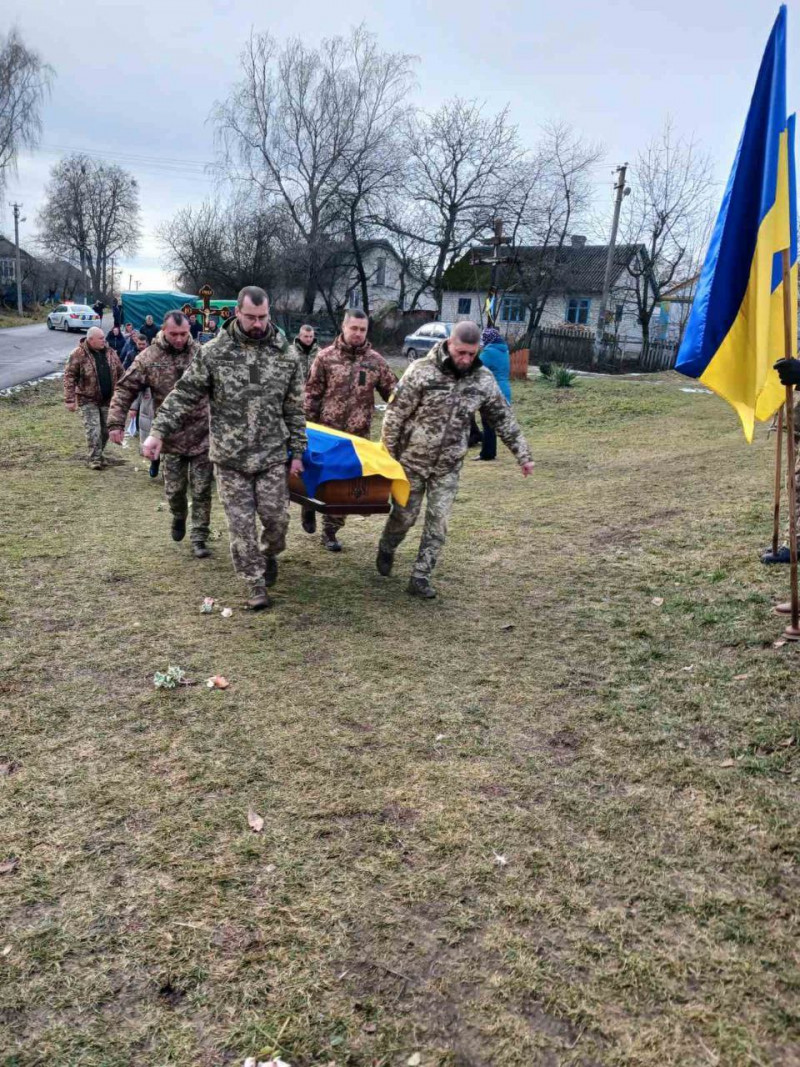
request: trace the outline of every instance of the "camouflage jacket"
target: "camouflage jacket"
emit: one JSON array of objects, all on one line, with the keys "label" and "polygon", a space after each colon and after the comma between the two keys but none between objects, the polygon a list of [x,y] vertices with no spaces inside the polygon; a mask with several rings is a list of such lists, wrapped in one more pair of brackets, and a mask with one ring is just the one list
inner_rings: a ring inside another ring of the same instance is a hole
[{"label": "camouflage jacket", "polygon": [[382,356],[371,348],[369,343],[355,349],[345,344],[340,335],[334,343],[321,351],[314,362],[305,389],[305,412],[309,420],[359,436],[369,437],[374,405],[374,390],[387,401],[397,383],[396,376]]},{"label": "camouflage jacket", "polygon": [[307,353],[297,339],[291,344],[290,349],[298,358],[303,369],[304,376],[304,380],[307,379],[312,365],[320,350],[318,343],[315,341],[310,349]]},{"label": "camouflage jacket", "polygon": [[[124,429],[128,411],[140,393],[149,387],[156,413],[200,349],[200,343],[190,339],[184,351],[175,351],[164,338],[160,330],[151,346],[138,354],[117,385],[109,408],[108,429]],[[163,452],[172,454],[194,456],[207,452],[209,447],[209,417],[208,400],[203,398],[180,429],[163,440]]]},{"label": "camouflage jacket", "polygon": [[470,371],[459,377],[447,361],[447,341],[434,346],[428,356],[413,363],[405,372],[388,404],[383,424],[382,439],[389,453],[407,469],[425,477],[444,474],[460,466],[467,451],[470,420],[477,412],[493,427],[521,465],[532,460],[531,452],[513,413],[502,394],[492,373],[476,359]]},{"label": "camouflage jacket", "polygon": [[213,462],[250,474],[287,461],[287,448],[298,458],[307,447],[302,399],[303,374],[298,359],[290,350],[285,338],[273,327],[263,340],[250,340],[239,328],[236,320],[230,320],[216,337],[202,346],[190,365],[162,405],[151,429],[152,435],[164,439],[174,435],[204,397],[208,397],[210,414],[210,458]]},{"label": "camouflage jacket", "polygon": [[[80,406],[87,404],[103,404],[94,356],[84,337],[70,355],[64,371],[64,399],[67,404],[75,402]],[[123,372],[122,364],[113,349],[106,345],[105,353],[109,366],[113,390],[122,376]]]}]

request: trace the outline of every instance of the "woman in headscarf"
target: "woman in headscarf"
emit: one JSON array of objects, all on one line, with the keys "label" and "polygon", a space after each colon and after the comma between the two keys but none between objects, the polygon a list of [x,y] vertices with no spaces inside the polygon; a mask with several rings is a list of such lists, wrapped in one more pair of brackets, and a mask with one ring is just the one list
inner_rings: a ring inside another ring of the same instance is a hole
[{"label": "woman in headscarf", "polygon": [[[493,327],[488,327],[483,330],[481,339],[483,347],[480,353],[480,359],[483,365],[492,372],[504,397],[510,406],[511,400],[510,377],[510,355],[508,346],[499,331]],[[493,428],[483,419],[483,438],[481,451],[476,460],[487,461],[495,460],[497,452],[497,437]]]}]

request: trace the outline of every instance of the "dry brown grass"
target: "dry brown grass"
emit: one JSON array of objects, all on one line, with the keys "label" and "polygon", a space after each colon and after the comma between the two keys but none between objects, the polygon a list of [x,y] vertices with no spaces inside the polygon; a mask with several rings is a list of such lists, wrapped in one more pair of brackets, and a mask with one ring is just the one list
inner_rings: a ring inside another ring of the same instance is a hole
[{"label": "dry brown grass", "polygon": [[[187,547],[170,543],[159,491],[134,459],[98,475],[81,466],[79,422],[63,412],[52,384],[0,402],[3,580],[0,590],[0,751],[18,765],[0,780],[4,857],[19,857],[18,870],[0,877],[0,1046],[5,1066],[59,1063],[73,1067],[217,1067],[276,1050],[292,1065],[402,1065],[417,1050],[425,1066],[796,1065],[800,1060],[798,1002],[797,647],[771,647],[781,628],[769,606],[785,592],[786,570],[760,567],[756,550],[768,540],[771,444],[747,448],[722,402],[665,384],[587,381],[566,392],[538,382],[516,387],[516,402],[540,461],[535,479],[524,482],[506,453],[496,465],[467,463],[434,603],[411,602],[402,590],[416,541],[410,538],[388,582],[373,571],[379,519],[348,523],[341,557],[326,555],[300,531],[296,513],[273,613],[255,618],[242,613],[223,535],[209,565],[189,561]],[[196,680],[224,673],[232,688],[155,692],[152,674],[177,662]],[[197,610],[205,594],[237,609],[229,621]],[[263,834],[248,829],[249,806],[266,818]]]}]

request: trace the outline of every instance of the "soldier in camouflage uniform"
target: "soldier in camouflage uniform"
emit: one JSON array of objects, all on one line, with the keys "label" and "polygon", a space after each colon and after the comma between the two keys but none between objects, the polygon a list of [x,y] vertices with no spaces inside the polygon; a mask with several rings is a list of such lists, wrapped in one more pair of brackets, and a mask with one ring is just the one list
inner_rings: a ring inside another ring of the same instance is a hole
[{"label": "soldier in camouflage uniform", "polygon": [[86,336],[70,354],[64,373],[64,398],[67,409],[73,411],[80,410],[83,419],[88,449],[88,464],[93,469],[102,470],[106,464],[103,453],[109,435],[107,427],[108,407],[115,387],[123,372],[122,365],[116,353],[107,345],[103,331],[97,327],[90,327]]},{"label": "soldier in camouflage uniform", "polygon": [[524,477],[530,475],[534,466],[529,446],[492,373],[483,367],[477,355],[481,334],[475,323],[459,322],[449,339],[435,346],[427,357],[413,363],[406,371],[389,402],[383,424],[382,441],[391,455],[401,463],[412,486],[408,503],[403,507],[394,502],[380,541],[376,565],[382,576],[390,575],[395,551],[417,520],[425,495],[427,502],[423,533],[407,592],[429,599],[437,595],[429,581],[446,538],[449,514],[456,494],[462,462],[467,452],[470,420],[477,412],[493,428],[519,461]]},{"label": "soldier in camouflage uniform", "polygon": [[[149,459],[157,459],[164,439],[175,433],[202,398],[208,397],[210,410],[210,458],[215,465],[218,490],[229,524],[232,559],[236,572],[250,587],[249,607],[258,611],[271,605],[265,588],[277,581],[277,555],[284,550],[288,519],[287,459],[291,450],[290,472],[300,475],[303,469],[301,458],[307,444],[302,402],[303,374],[297,356],[290,352],[287,342],[270,322],[267,295],[261,288],[249,286],[240,291],[235,318],[228,321],[215,338],[205,344],[162,405],[142,450]],[[259,545],[256,529],[256,515],[263,526]]]},{"label": "soldier in camouflage uniform", "polygon": [[[171,536],[174,541],[184,540],[188,510],[187,493],[191,489],[192,507],[191,541],[193,556],[206,559],[211,553],[207,546],[209,535],[213,473],[213,467],[209,458],[209,402],[204,398],[196,406],[179,430],[163,440],[165,492],[172,516]],[[117,386],[110,405],[108,424],[111,440],[122,445],[127,414],[136,399],[149,387],[155,414],[202,347],[191,338],[189,320],[182,311],[172,311],[166,315],[161,329],[150,346],[139,353]]]},{"label": "soldier in camouflage uniform", "polygon": [[303,368],[304,380],[308,378],[311,367],[320,350],[319,345],[316,340],[314,326],[304,324],[300,328],[291,348],[297,356]]},{"label": "soldier in camouflage uniform", "polygon": [[[397,378],[385,360],[366,340],[369,323],[368,316],[358,308],[345,312],[341,333],[332,345],[322,350],[314,362],[305,389],[305,410],[307,420],[362,437],[369,437],[374,406],[375,390],[387,401],[397,383]],[[323,522],[322,545],[330,551],[338,552],[342,549],[337,534],[345,522],[345,518],[326,515]],[[315,512],[303,512],[303,528],[308,532],[315,532]]]}]

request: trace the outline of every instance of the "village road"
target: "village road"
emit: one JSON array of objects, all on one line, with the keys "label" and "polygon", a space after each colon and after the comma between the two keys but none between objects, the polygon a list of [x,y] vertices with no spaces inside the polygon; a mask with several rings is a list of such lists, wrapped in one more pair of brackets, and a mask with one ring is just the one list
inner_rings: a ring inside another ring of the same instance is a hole
[{"label": "village road", "polygon": [[66,334],[60,331],[51,331],[43,324],[0,329],[0,390],[8,388],[62,370],[70,353],[85,334],[81,333]]}]

